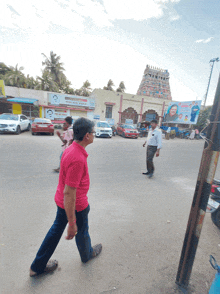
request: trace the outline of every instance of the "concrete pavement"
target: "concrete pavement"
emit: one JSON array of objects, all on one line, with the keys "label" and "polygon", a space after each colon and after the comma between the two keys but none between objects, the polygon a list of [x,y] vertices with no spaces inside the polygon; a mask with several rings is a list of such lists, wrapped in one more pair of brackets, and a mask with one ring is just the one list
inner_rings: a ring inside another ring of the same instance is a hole
[{"label": "concrete pavement", "polygon": [[[61,147],[59,139],[55,136],[33,136],[29,133],[23,133],[19,136],[11,135],[0,135],[0,176],[1,272],[1,293],[13,294],[34,293],[75,293],[79,294],[114,293],[130,294],[155,293],[180,293],[175,284],[175,279],[198,172],[204,142],[175,139],[163,142],[161,156],[155,160],[156,170],[155,176],[150,180],[141,174],[145,169],[145,150],[142,146],[144,139],[132,140],[116,136],[111,139],[95,139],[94,144],[87,147],[89,155],[88,161],[91,181],[89,196],[91,209],[89,217],[91,239],[93,244],[103,242],[103,251],[99,257],[85,265],[81,263],[74,240],[68,241],[63,236],[53,257],[59,261],[59,269],[52,274],[29,279],[29,267],[42,241],[55,218],[56,208],[53,200],[59,176],[51,171],[58,166]],[[191,279],[189,293],[207,293],[215,273],[209,263],[209,255],[213,254],[220,263],[220,233],[211,221],[210,215],[206,215]],[[220,178],[220,169],[218,168],[216,176]]]}]

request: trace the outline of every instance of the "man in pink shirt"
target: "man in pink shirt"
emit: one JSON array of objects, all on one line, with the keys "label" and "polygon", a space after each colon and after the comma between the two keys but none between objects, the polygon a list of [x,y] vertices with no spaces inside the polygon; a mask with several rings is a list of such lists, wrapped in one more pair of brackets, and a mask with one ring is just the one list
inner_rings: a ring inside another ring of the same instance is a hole
[{"label": "man in pink shirt", "polygon": [[93,143],[95,131],[94,130],[94,123],[86,118],[78,118],[73,125],[74,141],[71,146],[64,151],[61,161],[59,180],[55,196],[55,201],[57,205],[57,213],[56,218],[52,226],[48,232],[30,268],[30,276],[32,277],[45,272],[50,272],[56,269],[59,263],[55,260],[49,260],[56,248],[68,222],[67,234],[66,239],[69,240],[75,238],[78,249],[82,262],[85,263],[100,254],[102,248],[102,244],[98,244],[92,247],[88,228],[88,215],[90,208],[88,201],[87,195],[90,183],[88,170],[87,159],[88,155],[85,149],[89,144]]}]

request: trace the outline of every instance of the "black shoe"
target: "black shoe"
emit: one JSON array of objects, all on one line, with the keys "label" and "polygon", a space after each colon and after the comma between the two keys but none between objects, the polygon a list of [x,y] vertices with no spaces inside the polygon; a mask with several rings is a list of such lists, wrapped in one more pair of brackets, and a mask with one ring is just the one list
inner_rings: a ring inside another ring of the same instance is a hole
[{"label": "black shoe", "polygon": [[149,175],[149,172],[145,172],[147,173],[141,173],[144,175]]},{"label": "black shoe", "polygon": [[148,176],[149,179],[153,177],[153,173],[149,173]]}]

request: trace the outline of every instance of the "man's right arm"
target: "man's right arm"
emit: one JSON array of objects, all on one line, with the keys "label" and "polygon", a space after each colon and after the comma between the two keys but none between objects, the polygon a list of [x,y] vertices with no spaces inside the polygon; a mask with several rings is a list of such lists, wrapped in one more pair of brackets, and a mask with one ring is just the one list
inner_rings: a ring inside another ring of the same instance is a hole
[{"label": "man's right arm", "polygon": [[69,240],[73,239],[75,236],[77,232],[76,218],[75,213],[75,208],[76,194],[76,190],[78,189],[68,186],[69,185],[65,185],[64,194],[64,207],[67,217],[69,223],[67,231],[67,235],[66,239]]}]

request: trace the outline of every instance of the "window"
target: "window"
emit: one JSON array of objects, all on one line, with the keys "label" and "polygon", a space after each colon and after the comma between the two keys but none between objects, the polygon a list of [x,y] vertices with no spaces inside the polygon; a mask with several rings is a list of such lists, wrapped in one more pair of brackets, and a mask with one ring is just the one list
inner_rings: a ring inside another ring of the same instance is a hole
[{"label": "window", "polygon": [[112,107],[114,106],[110,105],[106,105],[106,111],[105,118],[112,118]]},{"label": "window", "polygon": [[156,118],[156,114],[154,113],[147,113],[146,116],[146,121],[151,121]]},{"label": "window", "polygon": [[26,119],[28,118],[23,115],[22,114],[20,118],[23,120],[28,120]]}]

